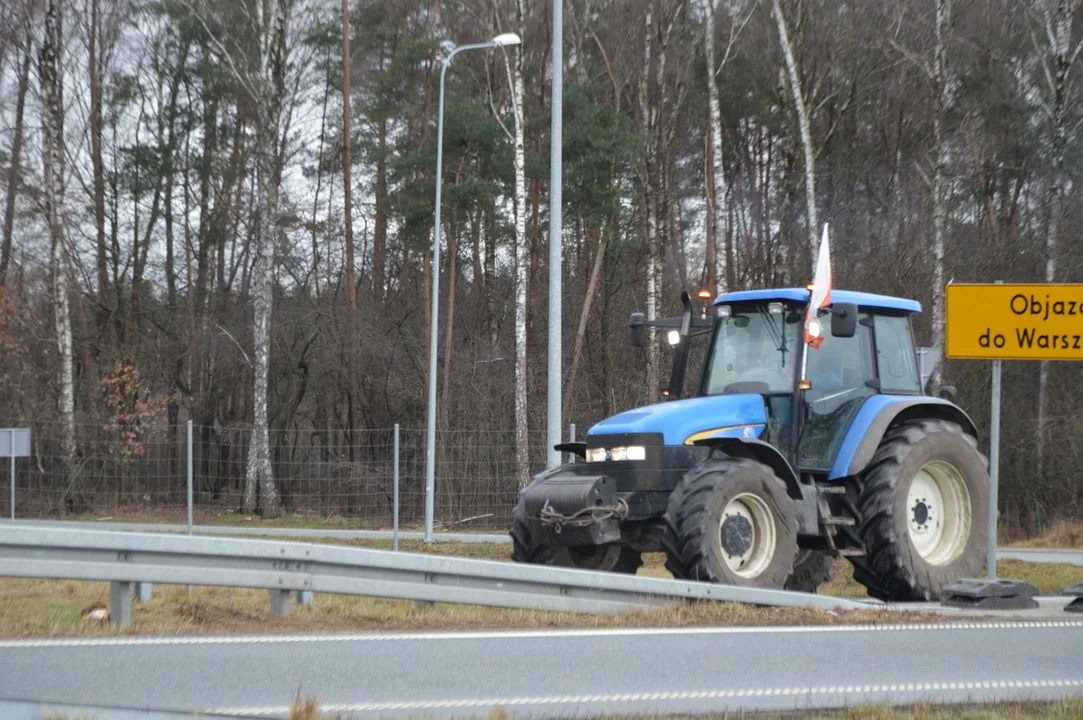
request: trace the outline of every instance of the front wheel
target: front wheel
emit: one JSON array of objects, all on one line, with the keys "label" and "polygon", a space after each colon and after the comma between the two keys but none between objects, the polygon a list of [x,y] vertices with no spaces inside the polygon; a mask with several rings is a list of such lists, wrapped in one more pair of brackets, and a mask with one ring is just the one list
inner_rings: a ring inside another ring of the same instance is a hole
[{"label": "front wheel", "polygon": [[867,586],[870,595],[885,600],[939,600],[943,586],[957,579],[977,577],[984,566],[987,541],[990,482],[984,457],[978,452],[974,438],[964,432],[958,424],[938,419],[906,422],[887,432],[860,483],[850,491],[858,493],[858,506],[861,522],[859,530],[866,547],[866,556],[852,558],[855,579]]},{"label": "front wheel", "polygon": [[790,575],[796,553],[796,521],[792,502],[786,492],[785,483],[767,466],[754,460],[726,457],[703,464],[689,472],[671,495],[665,516],[665,534],[662,542],[666,553],[666,568],[676,577],[752,587],[782,588]]}]

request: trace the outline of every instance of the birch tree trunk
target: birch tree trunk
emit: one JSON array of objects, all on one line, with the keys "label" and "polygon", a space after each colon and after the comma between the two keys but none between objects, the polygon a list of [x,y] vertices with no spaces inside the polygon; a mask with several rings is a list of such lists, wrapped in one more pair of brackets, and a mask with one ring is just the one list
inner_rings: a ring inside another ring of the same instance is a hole
[{"label": "birch tree trunk", "polygon": [[715,16],[717,0],[705,0],[706,12],[705,45],[707,68],[709,123],[709,135],[713,183],[708,191],[708,202],[712,231],[712,247],[708,248],[708,258],[713,261],[713,266],[709,268],[710,280],[716,295],[727,291],[728,259],[726,247],[729,232],[728,190],[725,177],[722,158],[722,121],[716,75],[715,32]]},{"label": "birch tree trunk", "polygon": [[58,0],[49,0],[45,11],[44,38],[39,53],[39,72],[43,117],[43,153],[44,197],[46,216],[50,232],[52,289],[54,310],[54,322],[58,351],[58,380],[59,390],[58,407],[61,424],[61,457],[64,487],[69,490],[74,482],[74,401],[73,342],[70,305],[67,283],[67,248],[65,219],[63,172],[64,164],[63,131],[62,68],[60,60],[61,36],[61,20]]},{"label": "birch tree trunk", "polygon": [[[1073,51],[1071,44],[1073,17],[1080,0],[1058,0],[1055,18],[1051,18],[1046,10],[1044,16],[1052,73],[1046,75],[1052,99],[1045,107],[1050,125],[1049,141],[1052,177],[1049,189],[1049,219],[1046,244],[1045,283],[1056,282],[1058,267],[1058,245],[1060,224],[1069,185],[1065,169],[1065,159],[1069,136],[1066,126],[1066,110],[1069,76],[1075,59],[1083,45],[1082,40]],[[1044,458],[1049,367],[1047,361],[1041,361],[1039,375],[1038,422],[1037,450],[1039,474],[1044,468]]]},{"label": "birch tree trunk", "polygon": [[272,472],[268,420],[268,392],[270,329],[272,308],[274,251],[277,229],[278,198],[280,178],[278,151],[281,135],[282,106],[284,99],[284,66],[286,19],[285,0],[270,0],[261,9],[258,67],[251,80],[258,112],[257,173],[257,231],[253,240],[255,260],[251,285],[253,297],[253,428],[246,471],[243,512],[253,512],[258,489],[260,514],[265,518],[277,517],[279,513],[278,494]]},{"label": "birch tree trunk", "polygon": [[816,202],[815,167],[815,150],[812,143],[809,113],[805,100],[799,73],[785,20],[779,0],[773,0],[773,12],[777,24],[795,110],[798,121],[804,160],[809,239],[808,243],[810,262],[818,255],[819,226]]},{"label": "birch tree trunk", "polygon": [[[515,366],[515,401],[516,474],[519,487],[524,488],[530,481],[529,434],[527,408],[527,294],[528,274],[526,228],[526,189],[525,172],[523,52],[521,45],[516,47],[516,54],[513,84],[515,203]],[[524,34],[524,15],[523,0],[516,0],[516,15],[517,29],[522,38]]]},{"label": "birch tree trunk", "polygon": [[[661,285],[661,260],[655,175],[657,168],[656,162],[657,142],[655,127],[656,109],[650,105],[649,88],[653,41],[653,21],[652,6],[648,4],[644,21],[645,29],[645,42],[639,100],[642,126],[646,141],[642,184],[646,209],[647,283],[646,316],[648,321],[657,320]],[[660,386],[660,356],[655,329],[649,327],[646,348],[646,371],[648,396],[653,398]]]},{"label": "birch tree trunk", "polygon": [[[945,341],[945,311],[944,262],[947,215],[944,181],[948,150],[944,138],[944,117],[947,105],[946,68],[946,43],[951,14],[951,0],[937,0],[936,10],[934,55],[932,73],[934,146],[935,158],[933,185],[933,216],[934,226],[933,249],[933,305],[932,328],[934,346],[943,348]],[[940,386],[942,380],[942,361],[934,368],[929,381],[932,387]]]}]

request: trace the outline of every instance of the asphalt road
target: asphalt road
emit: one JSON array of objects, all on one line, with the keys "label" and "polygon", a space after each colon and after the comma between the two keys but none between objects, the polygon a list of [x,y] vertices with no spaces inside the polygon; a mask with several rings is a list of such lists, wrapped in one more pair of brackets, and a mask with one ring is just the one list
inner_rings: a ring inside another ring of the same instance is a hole
[{"label": "asphalt road", "polygon": [[0,697],[15,700],[170,711],[208,711],[216,715],[279,716],[297,691],[319,697],[325,709],[357,717],[478,716],[500,706],[518,717],[591,716],[602,714],[693,713],[824,708],[866,703],[961,702],[1058,698],[1083,695],[1083,621],[1068,619],[1028,623],[1000,622],[874,627],[844,626],[773,628],[635,629],[516,632],[140,638],[133,637],[57,640],[0,640]]}]

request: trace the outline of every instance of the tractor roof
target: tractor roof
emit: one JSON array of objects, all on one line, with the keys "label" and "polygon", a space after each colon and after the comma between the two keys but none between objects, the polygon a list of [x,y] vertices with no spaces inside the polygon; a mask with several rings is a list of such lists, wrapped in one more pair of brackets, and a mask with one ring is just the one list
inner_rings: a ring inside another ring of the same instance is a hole
[{"label": "tractor roof", "polygon": [[[918,301],[869,293],[832,289],[831,294],[832,302],[854,303],[860,307],[910,312],[921,312],[921,305]],[[754,301],[775,301],[779,300],[805,303],[809,302],[809,290],[802,288],[750,290],[726,293],[717,297],[713,304],[717,305],[721,304]]]}]

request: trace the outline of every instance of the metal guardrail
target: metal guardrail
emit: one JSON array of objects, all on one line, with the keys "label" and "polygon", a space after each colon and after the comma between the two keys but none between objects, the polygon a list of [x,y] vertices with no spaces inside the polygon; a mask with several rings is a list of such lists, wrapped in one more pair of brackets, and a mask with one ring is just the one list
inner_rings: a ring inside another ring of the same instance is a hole
[{"label": "metal guardrail", "polygon": [[[282,538],[297,539],[374,540],[393,541],[395,536],[394,530],[362,530],[333,527],[300,528],[284,526],[251,525],[193,525],[190,529],[193,534],[206,536],[211,535]],[[14,520],[0,520],[0,524],[29,527],[90,530],[97,531],[151,533],[189,533],[188,526],[181,524],[157,523],[137,523],[106,521],[49,520],[41,519],[18,519]],[[431,539],[433,543],[450,542],[473,542],[503,544],[511,544],[509,533],[490,533],[443,531],[435,531]],[[424,540],[424,534],[420,531],[400,531],[397,536],[403,540]]]},{"label": "metal guardrail", "polygon": [[795,592],[740,587],[501,562],[278,541],[25,527],[2,524],[0,528],[0,576],[110,581],[110,619],[127,626],[131,618],[131,584],[164,583],[266,589],[270,594],[271,613],[288,614],[290,591],[295,591],[302,602],[314,592],[515,608],[579,612],[615,612],[671,605],[684,601],[729,601],[760,605],[810,607],[834,610],[870,608],[870,603]]}]

